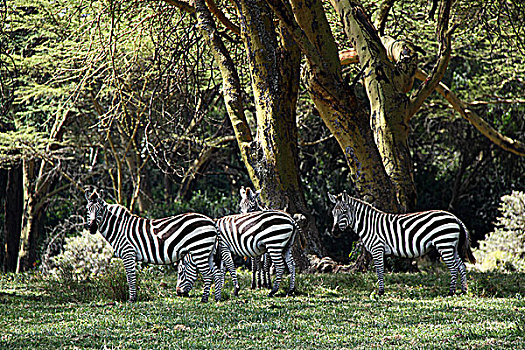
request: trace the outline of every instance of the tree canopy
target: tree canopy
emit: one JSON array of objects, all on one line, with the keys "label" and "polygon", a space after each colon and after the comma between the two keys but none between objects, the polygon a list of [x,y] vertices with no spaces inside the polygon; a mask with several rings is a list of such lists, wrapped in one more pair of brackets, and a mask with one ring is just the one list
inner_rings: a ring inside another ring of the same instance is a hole
[{"label": "tree canopy", "polygon": [[437,208],[452,211],[468,225],[476,241],[491,231],[501,195],[525,188],[525,104],[524,5],[519,1],[385,1],[247,0],[221,1],[206,0],[153,2],[16,0],[1,3],[0,19],[0,191],[3,227],[1,260],[5,270],[23,270],[36,264],[43,249],[56,236],[73,236],[81,220],[71,221],[69,227],[58,225],[84,209],[83,189],[90,185],[104,189],[108,198],[146,216],[162,216],[192,210],[217,217],[237,211],[238,191],[242,185],[261,189],[264,201],[271,207],[302,214],[310,252],[346,260],[354,237],[348,232],[343,243],[335,243],[321,234],[330,226],[328,192],[348,191],[383,209],[398,212]]}]

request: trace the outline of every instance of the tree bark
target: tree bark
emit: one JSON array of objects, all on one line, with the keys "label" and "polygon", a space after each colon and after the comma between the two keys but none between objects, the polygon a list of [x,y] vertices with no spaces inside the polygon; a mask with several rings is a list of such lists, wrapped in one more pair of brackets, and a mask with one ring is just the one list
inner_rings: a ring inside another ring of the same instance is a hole
[{"label": "tree bark", "polygon": [[[406,117],[409,100],[400,87],[406,87],[407,75],[401,70],[396,70],[395,66],[388,58],[387,52],[380,38],[363,9],[359,4],[346,0],[333,0],[332,3],[340,17],[347,37],[357,52],[370,105],[370,119],[375,141],[382,159],[383,165],[395,188],[397,200],[400,206],[400,211],[404,212],[414,207],[416,200],[416,190],[412,175],[412,162],[408,146],[409,125]],[[413,79],[409,75],[408,80]]]},{"label": "tree bark", "polygon": [[298,171],[297,135],[295,113],[299,80],[300,52],[284,28],[275,28],[272,14],[265,2],[260,0],[236,0],[235,4],[238,12],[242,38],[249,65],[256,112],[257,129],[255,139],[246,120],[241,98],[242,92],[236,69],[227,50],[217,34],[215,24],[203,0],[196,0],[195,5],[199,29],[210,47],[222,75],[225,104],[234,130],[244,164],[255,187],[262,190],[263,199],[273,208],[287,208],[292,213],[298,212],[310,219],[306,233],[308,237],[308,250],[320,252],[321,247],[318,232],[312,217],[307,211]]},{"label": "tree bark", "polygon": [[22,170],[23,182],[23,213],[21,223],[21,229],[19,249],[16,271],[18,273],[25,271],[32,267],[36,260],[36,246],[39,236],[39,225],[40,211],[37,206],[40,199],[40,193],[36,188],[36,183],[43,180],[36,178],[36,170],[37,164],[35,160],[23,160]]},{"label": "tree bark", "polygon": [[296,115],[296,105],[298,93],[301,52],[284,26],[275,27],[271,10],[263,0],[239,0],[237,4],[241,27],[241,33],[248,59],[256,109],[257,131],[257,138],[252,144],[251,163],[247,164],[252,174],[252,181],[257,189],[262,189],[262,197],[270,208],[286,208],[291,214],[302,213],[307,219],[307,225],[303,230],[307,237],[309,251],[320,253],[322,250],[318,232],[312,217],[307,209],[298,171],[298,157]]},{"label": "tree bark", "polygon": [[5,272],[16,272],[21,232],[21,224],[23,205],[23,185],[22,168],[21,164],[17,164],[7,171],[7,179],[5,209],[4,215],[5,219],[4,232],[5,236],[4,269]]},{"label": "tree bark", "polygon": [[352,89],[343,81],[337,49],[332,33],[321,2],[316,0],[291,0],[292,8],[287,11],[280,0],[267,0],[281,21],[290,31],[308,60],[309,68],[307,75],[308,91],[322,119],[338,142],[342,150],[358,191],[362,198],[384,210],[398,210],[398,204],[391,199],[395,198],[394,189],[384,167],[370,127],[370,118],[365,107],[357,99]]}]

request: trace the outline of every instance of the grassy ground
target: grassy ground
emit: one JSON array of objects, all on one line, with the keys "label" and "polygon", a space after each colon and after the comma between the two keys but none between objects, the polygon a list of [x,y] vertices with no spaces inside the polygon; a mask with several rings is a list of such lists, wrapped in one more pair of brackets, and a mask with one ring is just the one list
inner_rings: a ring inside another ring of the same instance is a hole
[{"label": "grassy ground", "polygon": [[226,288],[224,302],[200,304],[200,284],[190,298],[177,298],[175,292],[176,274],[144,269],[140,274],[139,303],[133,304],[114,300],[124,298],[126,287],[122,275],[110,276],[106,280],[67,284],[46,280],[34,275],[0,275],[0,349],[145,349],[211,348],[260,349],[270,348],[291,349],[368,349],[375,348],[398,349],[525,349],[525,274],[494,274],[469,273],[470,289],[467,296],[445,297],[449,277],[448,273],[386,274],[386,295],[378,299],[374,295],[375,274],[300,275],[298,279],[299,296],[268,299],[265,292],[248,290],[249,276],[241,273],[241,284],[244,288],[237,298],[228,296],[232,288]]}]

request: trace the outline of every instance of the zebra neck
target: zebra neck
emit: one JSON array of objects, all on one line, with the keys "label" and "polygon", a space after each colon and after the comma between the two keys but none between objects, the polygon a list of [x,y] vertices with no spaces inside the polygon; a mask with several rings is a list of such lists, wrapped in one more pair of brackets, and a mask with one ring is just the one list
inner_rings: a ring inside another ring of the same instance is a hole
[{"label": "zebra neck", "polygon": [[[353,212],[353,229],[355,233],[362,237],[369,235],[374,229],[374,225],[371,224],[379,215],[384,214],[370,205],[366,203],[360,201],[354,200],[350,205],[348,210]],[[352,217],[352,212],[348,214]]]},{"label": "zebra neck", "polygon": [[99,229],[101,233],[106,239],[111,244],[115,239],[125,229],[124,224],[133,216],[127,209],[119,205],[107,205],[105,208],[105,212],[102,218],[102,222]]}]

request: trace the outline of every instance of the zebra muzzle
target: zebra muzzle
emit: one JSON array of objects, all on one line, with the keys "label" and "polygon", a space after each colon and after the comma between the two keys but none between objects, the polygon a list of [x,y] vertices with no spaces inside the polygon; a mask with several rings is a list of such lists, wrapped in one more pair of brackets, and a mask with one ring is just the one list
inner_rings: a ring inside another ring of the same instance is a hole
[{"label": "zebra muzzle", "polygon": [[176,292],[179,297],[188,297],[189,295],[189,293],[188,292],[183,290],[182,288],[178,287],[176,287]]},{"label": "zebra muzzle", "polygon": [[96,220],[95,220],[93,221],[92,222],[88,224],[89,228],[89,232],[94,235],[94,233],[95,235],[98,229],[98,226]]}]

